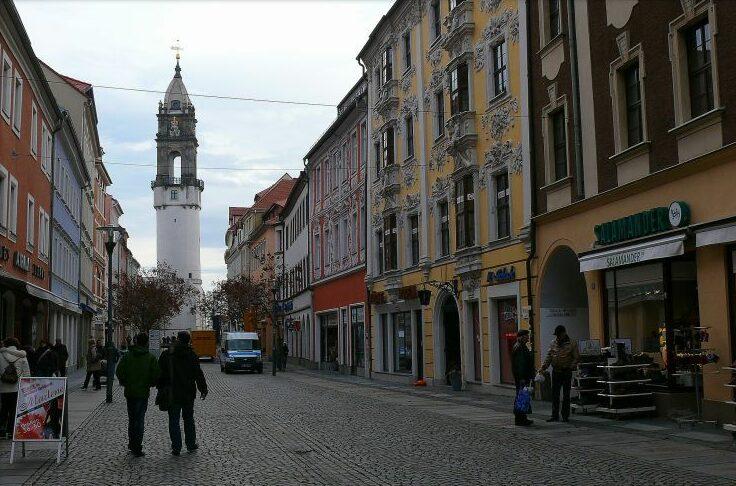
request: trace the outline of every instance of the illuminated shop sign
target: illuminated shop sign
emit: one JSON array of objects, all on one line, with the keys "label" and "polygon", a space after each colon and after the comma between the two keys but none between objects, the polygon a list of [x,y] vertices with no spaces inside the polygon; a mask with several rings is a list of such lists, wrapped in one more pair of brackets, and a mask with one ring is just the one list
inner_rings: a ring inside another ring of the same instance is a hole
[{"label": "illuminated shop sign", "polygon": [[[687,203],[675,200],[669,207],[659,207],[594,226],[597,245],[606,245],[659,233],[675,228],[687,226],[690,221],[690,209]],[[636,255],[631,255],[631,258],[636,259]]]}]

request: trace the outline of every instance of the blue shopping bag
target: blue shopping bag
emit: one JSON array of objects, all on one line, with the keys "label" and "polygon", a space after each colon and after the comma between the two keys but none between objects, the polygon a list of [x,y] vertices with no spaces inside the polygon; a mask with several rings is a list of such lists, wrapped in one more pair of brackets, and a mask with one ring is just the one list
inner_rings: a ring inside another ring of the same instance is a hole
[{"label": "blue shopping bag", "polygon": [[529,387],[523,387],[518,390],[515,398],[514,405],[514,413],[527,414],[531,413],[531,393]]}]

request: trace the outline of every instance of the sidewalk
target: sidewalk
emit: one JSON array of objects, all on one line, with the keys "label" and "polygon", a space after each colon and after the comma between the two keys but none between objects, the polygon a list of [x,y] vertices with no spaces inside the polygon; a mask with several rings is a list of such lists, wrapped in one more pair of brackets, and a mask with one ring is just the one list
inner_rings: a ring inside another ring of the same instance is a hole
[{"label": "sidewalk", "polygon": [[[573,414],[570,418],[570,423],[546,423],[551,414],[551,402],[534,401],[532,405],[534,424],[531,428],[513,426],[512,397],[467,390],[456,392],[448,386],[435,386],[417,387],[389,382],[296,367],[292,367],[288,372],[343,384],[375,389],[379,395],[389,392],[406,395],[401,401],[408,406],[418,406],[423,409],[446,415],[484,423],[495,422],[501,427],[508,428],[510,434],[527,434],[531,437],[538,436],[547,436],[563,442],[614,451],[629,456],[659,459],[665,463],[671,461],[695,471],[703,472],[716,470],[721,477],[736,480],[736,450],[731,433],[723,430],[721,426],[702,424],[694,426],[685,425],[681,427],[673,421],[662,418],[646,418],[616,419],[598,415]],[[418,397],[439,405],[432,409],[420,404]],[[391,398],[391,403],[399,403]]]},{"label": "sidewalk", "polygon": [[[10,457],[11,441],[0,440],[0,485],[21,485],[41,468],[56,460],[56,447],[47,444],[26,445],[26,458],[22,457],[20,444],[16,445],[14,464],[9,463]],[[86,374],[85,369],[80,369],[71,374],[68,378],[68,396],[69,440],[72,441],[76,430],[99,409],[101,405],[105,403],[105,389],[93,391],[91,387],[86,390],[80,389]],[[62,460],[64,460],[64,452],[62,452]]]}]

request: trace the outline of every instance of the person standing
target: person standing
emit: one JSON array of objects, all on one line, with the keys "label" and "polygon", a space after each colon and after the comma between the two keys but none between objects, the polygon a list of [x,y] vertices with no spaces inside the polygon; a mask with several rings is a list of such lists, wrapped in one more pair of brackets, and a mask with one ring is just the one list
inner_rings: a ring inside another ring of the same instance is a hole
[{"label": "person standing", "polygon": [[93,386],[94,390],[99,390],[101,387],[99,374],[101,369],[101,355],[97,348],[94,339],[90,339],[86,356],[86,377],[82,389],[87,389],[89,383],[90,377],[93,377]]},{"label": "person standing", "polygon": [[[529,336],[529,331],[525,329],[517,331],[517,339],[512,350],[512,371],[515,381],[516,393],[518,394],[521,389],[530,385],[535,374],[533,352],[528,348]],[[522,426],[528,426],[534,422],[528,419],[527,414],[518,412],[514,410],[515,420],[515,425]]]},{"label": "person standing", "polygon": [[124,395],[126,399],[129,424],[128,425],[128,449],[137,457],[145,456],[142,447],[145,418],[150,392],[150,388],[156,386],[160,373],[159,365],[155,357],[148,351],[148,335],[140,332],[135,338],[135,343],[123,356],[116,370],[116,375],[120,383],[124,388]]},{"label": "person standing", "polygon": [[194,419],[194,406],[197,390],[200,390],[201,400],[205,399],[208,393],[207,383],[199,363],[199,358],[190,346],[191,337],[188,331],[180,331],[172,347],[159,358],[159,365],[161,372],[159,383],[159,388],[171,387],[171,402],[168,408],[169,424],[169,430],[172,454],[176,456],[180,455],[182,444],[180,418],[183,419],[185,442],[188,451],[192,452],[198,449]]},{"label": "person standing", "polygon": [[46,340],[41,340],[37,353],[38,357],[37,364],[36,376],[43,377],[50,377],[58,375],[59,369],[59,359],[52,347]]},{"label": "person standing", "polygon": [[287,344],[285,340],[281,345],[281,369],[282,371],[286,371],[287,361],[288,359],[289,349]]},{"label": "person standing", "polygon": [[59,364],[58,363],[59,376],[66,376],[67,368],[67,362],[69,357],[69,353],[66,345],[63,344],[60,338],[57,338],[54,345],[53,349],[56,354],[58,358]]},{"label": "person standing", "polygon": [[540,373],[546,371],[551,364],[553,369],[551,382],[552,390],[552,415],[548,422],[555,422],[560,420],[560,395],[562,391],[562,407],[561,416],[563,422],[568,422],[570,413],[570,394],[573,370],[577,364],[579,357],[577,344],[571,341],[564,325],[558,325],[554,331],[555,338],[551,344],[545,360],[540,369]]},{"label": "person standing", "polygon": [[18,383],[20,378],[32,376],[26,352],[20,349],[20,344],[17,339],[8,336],[3,343],[4,347],[0,347],[0,431],[5,437],[12,436],[18,392]]}]

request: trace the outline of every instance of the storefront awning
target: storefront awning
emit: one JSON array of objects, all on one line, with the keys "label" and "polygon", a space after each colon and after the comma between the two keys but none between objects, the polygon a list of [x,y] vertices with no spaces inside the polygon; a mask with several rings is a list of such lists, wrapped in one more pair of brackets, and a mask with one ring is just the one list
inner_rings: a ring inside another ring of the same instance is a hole
[{"label": "storefront awning", "polygon": [[59,297],[44,289],[31,284],[26,284],[26,290],[28,294],[40,299],[45,300],[76,314],[81,314],[81,311],[77,303],[73,303]]},{"label": "storefront awning", "polygon": [[726,244],[736,242],[736,224],[735,224],[703,229],[696,232],[696,246],[699,247],[721,244]]},{"label": "storefront awning", "polygon": [[611,268],[653,260],[677,256],[684,254],[684,247],[685,233],[676,235],[612,249],[587,253],[579,256],[580,271],[584,272]]}]

